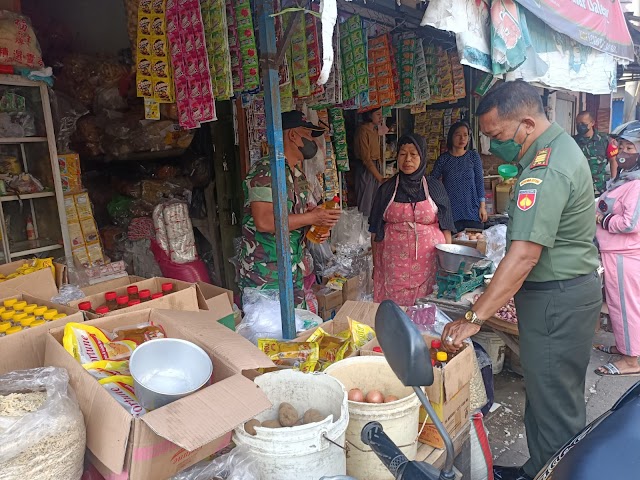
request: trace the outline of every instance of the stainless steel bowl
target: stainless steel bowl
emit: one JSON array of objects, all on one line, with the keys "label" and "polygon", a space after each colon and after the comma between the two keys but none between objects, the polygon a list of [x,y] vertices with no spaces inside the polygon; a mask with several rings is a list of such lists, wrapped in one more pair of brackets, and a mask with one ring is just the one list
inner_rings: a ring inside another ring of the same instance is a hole
[{"label": "stainless steel bowl", "polygon": [[474,265],[481,262],[486,262],[487,258],[482,255],[477,249],[460,245],[448,244],[440,244],[436,246],[438,262],[441,269],[450,273],[458,273],[461,267],[464,263],[463,273],[470,273]]}]

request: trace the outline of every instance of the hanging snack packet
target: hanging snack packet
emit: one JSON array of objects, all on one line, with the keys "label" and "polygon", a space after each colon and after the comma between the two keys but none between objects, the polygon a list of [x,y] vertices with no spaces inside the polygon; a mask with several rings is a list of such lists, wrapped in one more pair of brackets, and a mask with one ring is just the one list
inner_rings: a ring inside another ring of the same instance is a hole
[{"label": "hanging snack packet", "polygon": [[113,376],[99,380],[99,382],[118,402],[122,406],[134,417],[138,417],[144,415],[146,411],[139,403],[135,395],[134,388],[133,379],[131,376],[119,375],[117,376]]},{"label": "hanging snack packet", "polygon": [[347,316],[349,324],[349,328],[354,348],[357,350],[363,347],[367,343],[376,337],[374,329],[367,325],[356,321]]},{"label": "hanging snack packet", "polygon": [[166,338],[165,332],[162,326],[156,325],[150,322],[146,322],[135,325],[116,328],[113,332],[116,341],[130,340],[139,345],[147,341],[155,339]]},{"label": "hanging snack packet", "polygon": [[352,350],[350,337],[345,338],[337,336],[332,336],[319,327],[306,341],[318,343],[319,349],[319,358],[317,371],[323,371],[330,365],[345,358]]},{"label": "hanging snack packet", "polygon": [[122,361],[103,360],[84,364],[83,366],[92,376],[98,380],[114,376],[124,375],[129,377],[130,373],[128,360]]},{"label": "hanging snack packet", "polygon": [[[278,367],[299,370],[304,373],[313,372],[317,367],[319,356],[319,347],[317,343],[313,342],[293,342],[281,341],[273,339],[258,339],[258,348],[266,354]],[[275,370],[270,368],[268,371]]]},{"label": "hanging snack packet", "polygon": [[65,326],[63,340],[63,347],[82,364],[94,362],[102,360],[124,360],[128,359],[138,344],[129,340],[115,341],[111,341],[105,332],[96,327],[91,326],[78,323],[70,323]]}]

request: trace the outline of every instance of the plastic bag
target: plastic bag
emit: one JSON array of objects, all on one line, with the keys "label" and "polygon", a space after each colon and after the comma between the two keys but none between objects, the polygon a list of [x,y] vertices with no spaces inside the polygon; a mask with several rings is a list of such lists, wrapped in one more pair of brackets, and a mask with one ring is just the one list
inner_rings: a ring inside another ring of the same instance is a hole
[{"label": "plastic bag", "polygon": [[[269,338],[279,340],[283,340],[281,314],[279,296],[279,290],[245,288],[242,295],[243,302],[244,318],[235,331],[256,345],[258,338]],[[296,332],[302,331],[316,327],[322,323],[322,319],[316,315],[306,310],[296,309],[295,314]]]},{"label": "plastic bag", "polygon": [[5,10],[0,11],[0,63],[6,65],[11,65],[38,69],[44,67],[41,50],[29,18],[25,16]]},{"label": "plastic bag", "polygon": [[25,479],[54,480],[62,479],[79,480],[83,473],[86,438],[86,431],[82,413],[68,384],[69,379],[67,371],[61,368],[47,367],[11,372],[0,376],[0,480]]},{"label": "plastic bag", "polygon": [[507,225],[496,225],[484,231],[485,239],[486,237],[487,249],[486,256],[494,263],[494,269],[497,269],[500,262],[504,257],[506,253],[506,239]]},{"label": "plastic bag", "polygon": [[71,137],[75,133],[78,120],[83,116],[89,113],[89,110],[80,102],[66,94],[49,89],[49,93],[51,100],[52,110],[53,108],[56,136],[56,142],[58,153],[63,154],[71,153],[70,146]]},{"label": "plastic bag", "polygon": [[228,453],[217,458],[210,462],[201,462],[188,469],[185,470],[172,477],[171,480],[209,480],[219,478],[226,480],[261,480],[262,478],[256,457],[251,453],[248,447],[244,446],[238,446]]},{"label": "plastic bag", "polygon": [[197,259],[197,254],[195,244],[195,238],[193,232],[193,227],[189,215],[187,203],[176,200],[172,200],[157,206],[153,213],[154,225],[156,229],[156,238],[160,248],[168,254],[172,262],[181,264],[193,262]]},{"label": "plastic bag", "polygon": [[60,288],[58,294],[50,299],[54,303],[64,305],[69,305],[71,302],[85,298],[86,295],[84,294],[78,285],[67,284],[63,284]]}]

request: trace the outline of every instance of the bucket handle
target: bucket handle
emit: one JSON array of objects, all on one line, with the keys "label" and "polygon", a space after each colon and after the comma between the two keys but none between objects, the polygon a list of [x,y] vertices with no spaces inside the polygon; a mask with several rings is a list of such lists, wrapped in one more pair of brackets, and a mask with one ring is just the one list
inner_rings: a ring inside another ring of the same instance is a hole
[{"label": "bucket handle", "polygon": [[[399,448],[405,448],[410,447],[414,445],[418,442],[420,437],[422,434],[427,423],[427,418],[422,424],[421,428],[413,442],[407,444],[396,446]],[[343,449],[348,452],[350,446],[363,453],[368,453],[374,451],[371,449],[363,449],[359,447],[353,443],[348,440],[345,440],[346,446],[347,447]],[[329,442],[334,443],[330,439]],[[338,446],[340,445],[335,444]]]}]

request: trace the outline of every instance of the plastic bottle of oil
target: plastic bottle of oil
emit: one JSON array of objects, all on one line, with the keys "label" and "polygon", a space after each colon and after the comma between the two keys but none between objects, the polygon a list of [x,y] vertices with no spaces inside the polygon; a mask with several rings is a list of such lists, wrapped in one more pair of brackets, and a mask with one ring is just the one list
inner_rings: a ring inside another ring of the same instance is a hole
[{"label": "plastic bottle of oil", "polygon": [[430,356],[433,361],[437,360],[437,354],[441,349],[441,341],[439,340],[431,340]]},{"label": "plastic bottle of oil", "polygon": [[[313,225],[308,232],[306,237],[310,241],[317,244],[321,243],[321,237],[325,235],[330,231],[330,227],[323,226]],[[336,195],[332,200],[324,203],[320,208],[335,210],[339,210],[341,207],[340,202],[340,198]]]}]

